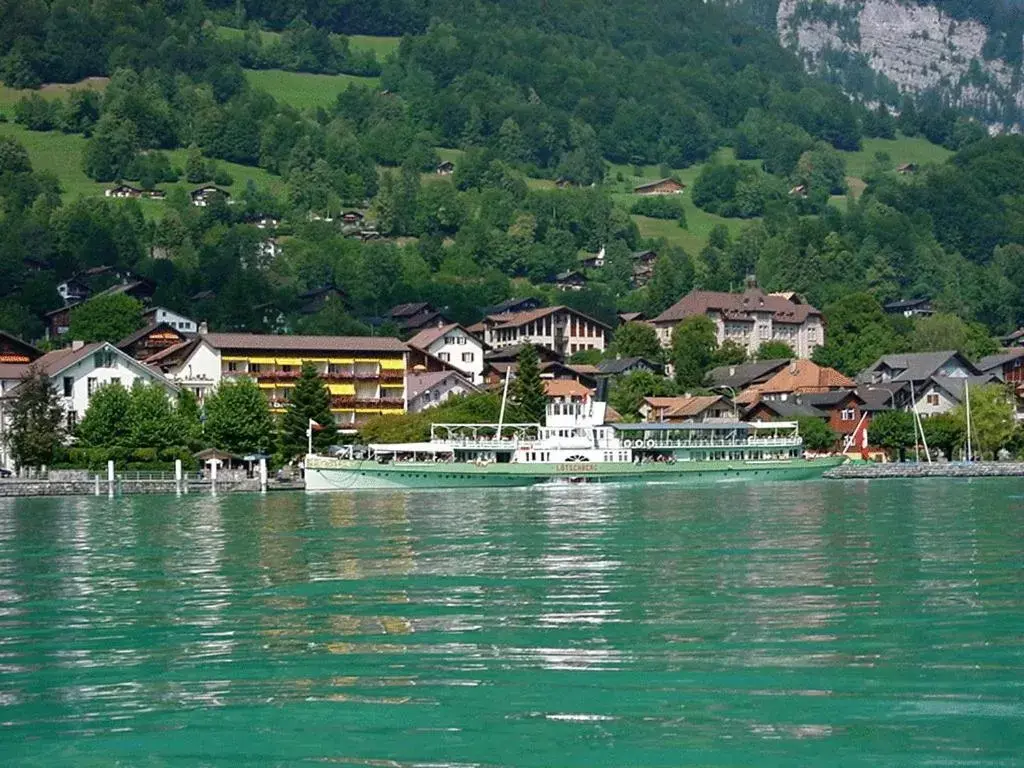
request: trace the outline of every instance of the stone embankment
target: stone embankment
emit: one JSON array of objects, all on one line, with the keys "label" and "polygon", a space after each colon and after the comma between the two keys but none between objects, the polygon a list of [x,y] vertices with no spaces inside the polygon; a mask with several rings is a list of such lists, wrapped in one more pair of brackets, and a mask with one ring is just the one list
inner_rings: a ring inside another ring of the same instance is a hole
[{"label": "stone embankment", "polygon": [[827,479],[865,479],[920,478],[938,477],[949,478],[1006,477],[1024,477],[1024,463],[1016,462],[935,463],[865,463],[855,462],[842,465],[826,472],[823,476]]},{"label": "stone embankment", "polygon": [[[19,477],[0,479],[0,497],[87,496],[110,496],[152,494],[209,494],[215,491],[211,479],[198,477],[194,474],[184,475],[179,482],[171,473],[153,473],[146,476],[115,476],[112,483],[103,475],[98,477],[93,473],[74,470],[55,470],[49,473]],[[249,477],[245,472],[224,472],[216,479],[216,493],[257,493],[261,491],[259,477]],[[305,487],[302,481],[286,481],[270,480],[267,484],[267,490],[301,490]]]}]

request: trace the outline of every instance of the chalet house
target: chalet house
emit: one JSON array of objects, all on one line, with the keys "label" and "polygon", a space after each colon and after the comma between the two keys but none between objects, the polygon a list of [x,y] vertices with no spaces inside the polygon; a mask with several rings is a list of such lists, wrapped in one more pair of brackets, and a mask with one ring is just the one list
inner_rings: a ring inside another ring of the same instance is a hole
[{"label": "chalet house", "polygon": [[317,314],[334,301],[343,306],[347,306],[350,298],[343,290],[333,286],[323,286],[300,293],[297,298],[300,303],[299,313],[306,315]]},{"label": "chalet house", "polygon": [[365,219],[364,214],[356,210],[350,210],[342,213],[340,219],[343,225],[354,225],[359,224]]},{"label": "chalet house", "polygon": [[918,165],[914,163],[903,163],[896,168],[897,173],[903,175],[907,175],[915,173],[918,169]]},{"label": "chalet house", "polygon": [[788,193],[790,197],[802,198],[806,198],[808,194],[806,185],[800,184],[790,189]]},{"label": "chalet house", "polygon": [[453,174],[455,167],[453,162],[449,161],[443,161],[437,165],[435,171],[437,175],[445,176],[449,176]]},{"label": "chalet house", "polygon": [[781,370],[790,364],[788,359],[777,359],[717,367],[710,370],[706,377],[706,383],[710,389],[717,390],[730,394],[734,397],[740,392],[756,385],[762,384]]},{"label": "chalet house", "polygon": [[163,307],[153,307],[144,311],[142,317],[147,323],[154,324],[165,323],[172,328],[182,332],[187,335],[198,333],[198,325],[196,321],[185,316]]},{"label": "chalet house", "polygon": [[[67,428],[72,430],[87,410],[92,395],[103,385],[117,381],[129,390],[136,381],[160,384],[170,397],[177,393],[177,386],[157,371],[132,358],[109,343],[101,342],[86,344],[75,342],[69,347],[49,352],[33,361],[32,366],[47,376],[58,394]],[[9,426],[10,400],[17,396],[18,389],[15,385],[0,400],[0,464],[10,467],[11,459],[6,437]]]},{"label": "chalet house", "polygon": [[754,421],[794,420],[805,417],[819,418],[827,423],[840,438],[836,449],[847,450],[859,450],[867,448],[867,433],[870,422],[870,413],[863,398],[853,389],[840,389],[834,391],[810,394],[799,394],[788,400],[761,400],[746,411],[742,420]]},{"label": "chalet house", "polygon": [[14,335],[0,331],[0,365],[28,365],[43,356],[43,352]]},{"label": "chalet house", "polygon": [[633,190],[634,194],[647,196],[652,195],[662,195],[681,194],[684,190],[686,185],[673,178],[666,178],[636,186]]},{"label": "chalet house", "polygon": [[644,250],[631,253],[632,267],[632,275],[631,280],[633,287],[641,287],[647,284],[653,276],[655,266],[658,256],[657,252],[652,250]]},{"label": "chalet house", "polygon": [[635,372],[644,371],[659,375],[663,373],[663,366],[656,362],[651,361],[641,357],[622,357],[614,359],[601,361],[597,366],[598,373],[606,377],[628,375]]},{"label": "chalet house", "polygon": [[579,185],[575,182],[570,179],[564,177],[560,177],[555,180],[555,187],[558,189],[566,189],[573,188]]},{"label": "chalet house", "polygon": [[432,372],[417,372],[409,373],[406,378],[406,388],[408,403],[408,413],[418,413],[441,404],[451,397],[482,391],[458,371],[444,370]]},{"label": "chalet house", "polygon": [[593,395],[591,389],[572,379],[544,379],[543,384],[546,398],[550,401],[561,402],[583,402],[589,400]]},{"label": "chalet house", "polygon": [[563,291],[579,291],[583,289],[588,282],[587,278],[582,272],[575,270],[570,270],[559,273],[552,281],[556,288]]},{"label": "chalet house", "polygon": [[277,229],[280,224],[280,219],[276,217],[260,214],[245,216],[244,223],[262,230],[273,229]]},{"label": "chalet house", "polygon": [[737,402],[744,404],[751,405],[761,400],[786,400],[796,395],[817,394],[843,389],[853,389],[856,383],[835,369],[820,366],[809,360],[792,360],[762,383],[749,386],[737,396]]},{"label": "chalet house", "polygon": [[749,355],[754,355],[761,344],[767,341],[780,341],[789,345],[797,358],[809,358],[815,349],[824,343],[825,327],[822,313],[795,294],[767,294],[756,287],[750,287],[742,293],[693,291],[652,320],[663,346],[670,347],[672,330],[687,317],[704,314],[714,322],[718,345],[730,339],[745,348]]},{"label": "chalet house", "polygon": [[572,308],[557,306],[511,314],[489,315],[481,323],[484,342],[494,348],[514,346],[527,342],[549,348],[563,357],[584,350],[595,349],[603,352],[606,345],[609,326]]},{"label": "chalet house", "polygon": [[515,313],[538,309],[542,307],[544,303],[541,299],[534,297],[527,297],[523,298],[512,298],[495,305],[482,309],[483,316]]},{"label": "chalet house", "polygon": [[275,413],[283,413],[304,363],[312,363],[331,394],[331,411],[340,429],[352,429],[364,420],[378,415],[404,413],[406,405],[405,385],[408,368],[408,347],[398,339],[385,337],[356,337],[207,332],[200,334],[185,344],[174,347],[147,360],[150,365],[156,365],[181,386],[192,390],[201,401],[222,381],[245,377],[256,381]]},{"label": "chalet house", "polygon": [[993,375],[1001,381],[1012,385],[1016,388],[1024,387],[1024,348],[1014,348],[982,358],[976,366],[981,373]]},{"label": "chalet house", "polygon": [[193,205],[199,207],[206,207],[218,198],[227,202],[231,202],[231,194],[226,190],[213,184],[208,184],[191,191],[190,196]]},{"label": "chalet house", "polygon": [[[146,303],[151,299],[155,291],[155,286],[151,281],[140,278],[135,278],[119,284],[114,285],[96,294],[91,298],[97,298],[101,296],[123,293]],[[56,338],[66,333],[70,326],[70,316],[73,309],[83,303],[83,301],[77,301],[44,314],[47,338]]]},{"label": "chalet house", "polygon": [[77,275],[58,284],[56,290],[59,295],[66,305],[76,304],[86,299],[90,294],[90,287],[87,281]]},{"label": "chalet house", "polygon": [[622,312],[617,315],[620,326],[630,322],[642,322],[646,320],[646,315],[642,312]]},{"label": "chalet house", "polygon": [[1020,328],[1001,338],[1001,340],[1004,347],[1015,347],[1024,346],[1024,328]]},{"label": "chalet house", "polygon": [[423,329],[407,341],[410,347],[422,350],[457,369],[472,383],[478,385],[483,383],[485,363],[485,345],[460,324],[452,323]]},{"label": "chalet house", "polygon": [[137,360],[144,361],[156,354],[168,348],[189,340],[189,335],[165,322],[156,322],[148,325],[131,334],[117,343],[116,347]]},{"label": "chalet house", "polygon": [[999,382],[995,376],[983,374],[978,376],[958,377],[951,377],[935,376],[930,378],[921,390],[915,390],[917,412],[924,417],[945,413],[965,402],[966,392],[966,387],[977,387]]},{"label": "chalet house", "polygon": [[595,253],[584,253],[579,256],[580,267],[587,269],[601,269],[605,266],[606,251],[604,245]]},{"label": "chalet house", "polygon": [[[955,386],[946,380],[981,376],[982,372],[961,354],[954,351],[928,352],[895,354],[883,356],[856,377],[859,383],[890,392],[890,401],[896,409],[910,409],[915,402],[924,407],[927,413],[940,413],[952,407],[950,399],[946,397]],[[931,401],[927,401],[927,395],[931,395]]]},{"label": "chalet house", "polygon": [[166,192],[162,190],[156,189],[152,189],[148,190],[143,190],[143,197],[154,200],[162,200],[166,199]]},{"label": "chalet house", "polygon": [[386,317],[398,325],[403,336],[411,336],[427,328],[449,324],[453,322],[440,311],[428,302],[414,302],[397,305],[388,310]]},{"label": "chalet house", "polygon": [[[514,375],[518,369],[518,358],[525,344],[516,344],[499,348],[488,348],[484,354],[484,380],[489,385],[500,384],[503,380],[510,369]],[[576,375],[564,365],[562,356],[550,348],[536,344],[530,344],[535,348],[538,358],[542,375],[547,371],[549,376],[558,377],[559,373],[567,374],[567,378]],[[551,366],[561,366],[565,371],[558,368],[551,369]],[[468,330],[473,331],[471,326]]]},{"label": "chalet house", "polygon": [[735,407],[730,399],[720,395],[700,396],[687,396],[677,397],[645,397],[640,408],[641,419],[646,422],[705,422],[711,420],[720,420],[733,419],[735,415]]},{"label": "chalet house", "polygon": [[104,195],[111,198],[125,198],[136,199],[141,198],[143,194],[142,190],[129,184],[121,183],[105,190]]},{"label": "chalet house", "polygon": [[903,300],[888,302],[883,306],[883,310],[888,314],[897,314],[905,316],[903,317],[929,316],[934,313],[930,299],[924,298]]}]

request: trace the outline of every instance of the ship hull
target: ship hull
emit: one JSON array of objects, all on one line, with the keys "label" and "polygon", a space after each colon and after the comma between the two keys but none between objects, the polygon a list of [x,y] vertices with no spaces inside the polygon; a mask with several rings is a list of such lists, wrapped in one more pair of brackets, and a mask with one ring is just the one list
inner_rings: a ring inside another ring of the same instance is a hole
[{"label": "ship hull", "polygon": [[728,481],[794,481],[820,478],[823,473],[845,461],[843,457],[763,462],[691,462],[640,464],[597,463],[591,464],[490,464],[485,466],[457,463],[404,463],[382,464],[372,461],[318,460],[311,456],[306,468],[306,490],[311,492],[362,490],[446,489],[531,486],[547,483],[581,482],[586,483],[710,483]]}]

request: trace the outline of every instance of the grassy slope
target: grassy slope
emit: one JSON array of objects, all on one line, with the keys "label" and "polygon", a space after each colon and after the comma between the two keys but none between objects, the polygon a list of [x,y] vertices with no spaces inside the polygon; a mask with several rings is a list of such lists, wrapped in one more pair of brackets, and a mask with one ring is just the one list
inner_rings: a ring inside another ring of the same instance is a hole
[{"label": "grassy slope", "polygon": [[[79,135],[50,132],[33,132],[13,123],[0,123],[0,135],[13,135],[27,148],[34,169],[53,173],[59,180],[64,191],[65,199],[74,199],[80,196],[102,196],[105,189],[112,185],[92,181],[83,173],[81,159],[86,139]],[[234,194],[240,194],[249,179],[262,186],[267,186],[276,192],[283,188],[283,180],[262,169],[219,161],[218,165],[228,171],[233,178],[233,184],[229,188]],[[163,210],[163,201],[142,200],[143,208],[147,215],[159,216]],[[185,165],[187,150],[181,149],[167,152],[173,165],[181,168]],[[160,184],[159,188],[168,189],[179,186],[189,190],[195,186],[182,180],[174,184]]]},{"label": "grassy slope", "polygon": [[358,77],[349,75],[329,75],[293,72],[281,70],[246,70],[246,77],[250,84],[265,91],[281,102],[287,103],[300,109],[331,106],[338,94],[354,83],[370,86],[376,88],[379,84],[379,78]]},{"label": "grassy slope", "polygon": [[[633,216],[644,237],[662,237],[671,243],[679,245],[692,254],[699,252],[705,245],[711,229],[717,224],[724,224],[735,234],[750,220],[726,219],[704,212],[692,203],[691,190],[704,165],[700,164],[672,172],[689,187],[682,195],[688,225],[688,229],[681,229],[676,222]],[[876,153],[884,152],[890,156],[892,168],[904,163],[928,164],[942,162],[950,156],[951,152],[922,138],[900,136],[895,139],[865,139],[859,152],[845,152],[849,186],[855,197],[859,197],[865,187],[863,179],[874,163]],[[658,166],[644,166],[638,178],[632,166],[613,164],[608,176],[614,199],[627,210],[636,198],[631,189],[641,183],[655,180],[661,177]],[[715,159],[724,162],[735,162],[735,155],[729,147],[717,152]],[[847,208],[847,197],[837,196],[831,202],[842,210]],[[760,160],[738,161],[758,166]],[[617,181],[620,173],[624,181]]]},{"label": "grassy slope", "polygon": [[35,92],[47,99],[62,98],[72,89],[84,89],[101,91],[106,88],[109,78],[103,77],[90,77],[76,83],[56,83],[46,84],[37,90],[10,88],[0,83],[0,106],[12,106],[22,98]]},{"label": "grassy slope", "polygon": [[[388,55],[396,49],[400,42],[401,37],[395,37],[360,35],[348,35],[349,45],[352,50],[370,50],[374,52],[379,60],[383,61]],[[219,25],[216,29],[219,36],[225,39],[238,39],[244,36],[244,30]],[[260,34],[262,42],[266,44],[276,41],[280,36],[279,32],[262,30]]]}]

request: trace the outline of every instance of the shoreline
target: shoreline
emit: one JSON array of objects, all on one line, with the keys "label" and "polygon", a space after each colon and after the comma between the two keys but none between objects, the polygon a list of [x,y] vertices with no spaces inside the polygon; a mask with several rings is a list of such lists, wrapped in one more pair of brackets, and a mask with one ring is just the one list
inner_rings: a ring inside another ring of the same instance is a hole
[{"label": "shoreline", "polygon": [[1020,477],[1024,477],[1024,462],[983,462],[963,463],[955,462],[933,463],[862,463],[858,462],[845,464],[827,471],[822,477],[829,480],[846,480],[857,479],[864,480],[887,479]]},{"label": "shoreline", "polygon": [[[182,482],[180,486],[174,479],[117,479],[111,484],[107,480],[21,479],[0,479],[0,498],[57,497],[82,497],[87,496],[111,498],[124,495],[181,495],[235,493],[261,493],[260,480],[253,477],[237,480],[225,479],[217,481],[215,490],[209,480],[199,481],[192,479]],[[267,483],[266,492],[291,491],[304,491],[305,482],[274,482]]]}]

